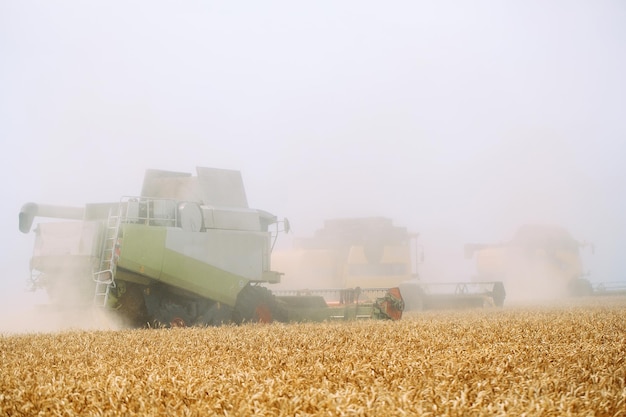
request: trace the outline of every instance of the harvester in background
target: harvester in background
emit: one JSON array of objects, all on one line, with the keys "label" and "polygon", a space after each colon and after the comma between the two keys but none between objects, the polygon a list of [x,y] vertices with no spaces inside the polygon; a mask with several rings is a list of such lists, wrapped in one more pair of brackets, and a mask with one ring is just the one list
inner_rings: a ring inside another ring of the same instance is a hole
[{"label": "harvester in background", "polygon": [[[343,218],[326,220],[323,227],[312,236],[295,238],[292,248],[274,251],[272,261],[285,275],[277,293],[313,293],[323,295],[328,302],[337,302],[342,300],[343,295],[335,290],[326,290],[340,288],[382,288],[399,287],[408,310],[418,310],[444,308],[477,307],[488,305],[502,306],[505,298],[504,286],[498,281],[439,283],[422,281],[418,274],[418,265],[423,259],[423,252],[417,240],[418,234],[408,232],[405,227],[395,226],[390,218],[379,217]],[[362,292],[361,296],[366,297],[366,293]]]},{"label": "harvester in background", "polygon": [[477,274],[472,278],[477,281],[498,279],[505,283],[509,295],[513,300],[530,301],[575,296],[601,295],[626,293],[626,283],[609,283],[591,284],[583,268],[581,250],[589,246],[593,251],[593,246],[574,239],[566,229],[552,225],[536,225],[531,224],[520,227],[511,241],[495,244],[466,244],[465,249],[465,258],[470,259],[475,258]]},{"label": "harvester in background", "polygon": [[398,288],[387,288],[372,300],[359,299],[356,293],[330,306],[323,297],[309,294],[275,296],[264,284],[278,283],[282,275],[270,267],[272,243],[282,222],[269,212],[249,208],[240,171],[198,167],[196,176],[186,173],[157,170],[147,170],[140,196],[124,196],[118,202],[87,204],[83,207],[67,207],[26,203],[19,214],[19,230],[29,234],[35,217],[60,218],[64,221],[40,222],[35,229],[35,245],[30,264],[30,282],[33,289],[42,288],[48,292],[52,305],[64,309],[100,307],[114,312],[131,326],[157,325],[162,326],[215,325],[227,323],[318,320],[364,318],[399,319],[404,305]]}]

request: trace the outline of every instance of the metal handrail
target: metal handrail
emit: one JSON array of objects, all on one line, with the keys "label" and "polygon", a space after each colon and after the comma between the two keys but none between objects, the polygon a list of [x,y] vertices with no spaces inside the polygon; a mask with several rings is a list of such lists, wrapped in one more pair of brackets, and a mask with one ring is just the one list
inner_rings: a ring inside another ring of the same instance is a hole
[{"label": "metal handrail", "polygon": [[[137,196],[123,196],[120,201],[120,205],[125,207],[124,215],[121,219],[122,223],[130,223],[159,224],[165,226],[176,227],[179,223],[177,206],[183,202],[177,200],[165,198],[156,198]],[[159,208],[155,209],[161,201],[165,204],[165,209]],[[130,209],[136,203],[136,211]],[[155,211],[162,211],[156,215]],[[163,213],[167,216],[162,217]]]}]

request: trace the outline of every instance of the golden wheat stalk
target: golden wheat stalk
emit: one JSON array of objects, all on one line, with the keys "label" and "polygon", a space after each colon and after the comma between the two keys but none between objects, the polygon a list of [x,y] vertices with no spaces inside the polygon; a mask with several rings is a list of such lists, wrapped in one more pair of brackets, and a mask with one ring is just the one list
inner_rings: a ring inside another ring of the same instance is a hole
[{"label": "golden wheat stalk", "polygon": [[360,322],[253,325],[201,328],[107,331],[73,331],[45,334],[3,335],[0,339],[0,415],[44,415],[63,416],[86,415],[247,415],[272,416],[317,415],[593,415],[626,416],[626,299],[620,298],[607,305],[564,306],[548,309],[496,309],[421,313],[396,322],[364,321]]}]

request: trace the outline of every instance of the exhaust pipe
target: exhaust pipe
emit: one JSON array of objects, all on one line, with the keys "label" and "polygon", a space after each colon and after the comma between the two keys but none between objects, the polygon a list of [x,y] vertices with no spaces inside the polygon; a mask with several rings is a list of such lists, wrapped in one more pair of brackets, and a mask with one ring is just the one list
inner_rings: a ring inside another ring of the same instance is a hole
[{"label": "exhaust pipe", "polygon": [[19,230],[23,233],[29,233],[34,219],[37,216],[41,217],[56,218],[82,220],[84,217],[84,213],[85,209],[81,207],[57,206],[32,203],[25,203],[22,207],[19,214]]}]

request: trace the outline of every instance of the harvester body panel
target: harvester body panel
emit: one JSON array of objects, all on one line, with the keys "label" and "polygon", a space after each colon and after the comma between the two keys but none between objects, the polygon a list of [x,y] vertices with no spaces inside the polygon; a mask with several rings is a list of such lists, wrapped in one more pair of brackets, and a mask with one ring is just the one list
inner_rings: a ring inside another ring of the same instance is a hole
[{"label": "harvester body panel", "polygon": [[267,234],[260,232],[245,232],[234,230],[207,230],[203,232],[188,232],[178,228],[173,228],[128,224],[123,226],[123,236],[121,240],[118,267],[156,280],[229,305],[234,307],[238,292],[251,281],[264,282],[264,255],[268,250]]},{"label": "harvester body panel", "polygon": [[87,306],[91,301],[94,290],[94,286],[91,277],[92,272],[97,265],[97,255],[100,250],[100,241],[102,230],[102,224],[97,221],[64,221],[40,223],[35,229],[35,240],[33,252],[30,262],[30,268],[31,272],[29,284],[32,289],[45,289],[53,302],[57,304]]},{"label": "harvester body panel", "polygon": [[69,222],[60,222],[40,223],[35,231],[36,235],[33,253],[33,257],[65,255],[74,256],[94,256],[98,253],[99,249],[101,229],[101,223],[97,221],[71,221]]}]

